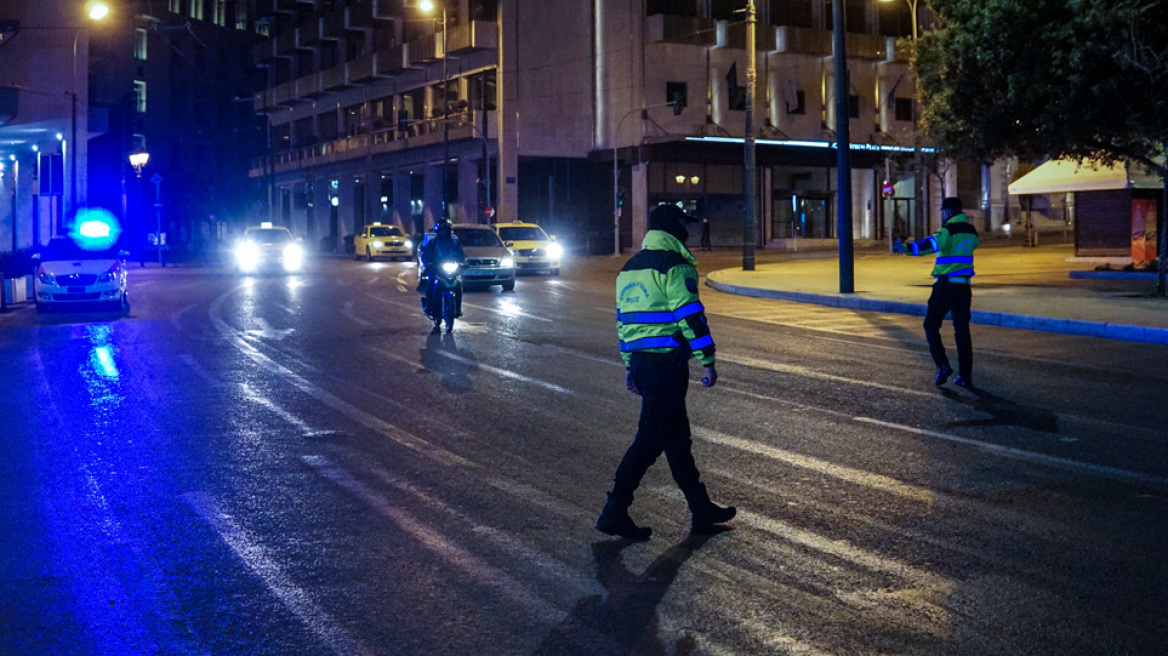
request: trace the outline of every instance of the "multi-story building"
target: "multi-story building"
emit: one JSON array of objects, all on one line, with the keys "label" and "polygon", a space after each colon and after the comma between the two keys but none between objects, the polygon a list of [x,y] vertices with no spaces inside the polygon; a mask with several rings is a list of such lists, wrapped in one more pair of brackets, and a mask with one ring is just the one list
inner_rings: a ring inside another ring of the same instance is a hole
[{"label": "multi-story building", "polygon": [[[542,223],[583,251],[611,252],[618,238],[623,248],[638,242],[651,206],[673,201],[712,220],[715,243],[742,244],[744,93],[747,75],[745,0],[597,0],[585,3],[526,0],[441,0],[429,14],[420,3],[383,0],[261,0],[257,12],[271,37],[256,50],[269,79],[255,106],[270,119],[270,152],[255,162],[250,174],[270,188],[272,218],[333,249],[370,220],[393,222],[416,234],[442,215],[473,222],[524,220]],[[834,76],[830,3],[810,0],[774,0],[758,3],[756,115],[760,244],[788,245],[798,239],[835,239]],[[964,195],[975,218],[991,207],[990,176],[979,166],[946,166],[918,191],[914,173],[928,158],[917,137],[914,82],[903,46],[916,17],[927,27],[930,15],[911,16],[908,3],[849,0],[847,6],[855,238],[882,239],[891,233],[922,236],[935,226],[916,217],[917,198],[935,208],[944,189]]]},{"label": "multi-story building", "polygon": [[[172,250],[195,250],[222,233],[224,224],[263,212],[262,188],[246,175],[252,158],[263,151],[264,123],[250,105],[258,85],[252,54],[255,42],[253,0],[104,0],[110,13],[98,22],[83,15],[88,4],[79,0],[0,0],[0,25],[5,28],[0,51],[0,156],[7,161],[3,183],[12,203],[0,203],[1,244],[25,249],[68,231],[74,212],[83,207],[103,207],[121,221],[130,250],[144,248],[160,224]],[[138,150],[150,153],[139,179],[127,156]]]}]

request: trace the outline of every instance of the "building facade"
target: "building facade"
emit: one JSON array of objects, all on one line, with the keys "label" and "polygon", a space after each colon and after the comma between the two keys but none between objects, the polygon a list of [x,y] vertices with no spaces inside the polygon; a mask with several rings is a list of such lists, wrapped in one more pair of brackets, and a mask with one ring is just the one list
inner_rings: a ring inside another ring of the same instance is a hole
[{"label": "building facade", "polygon": [[[261,0],[256,12],[269,37],[255,52],[268,78],[254,105],[270,119],[269,152],[254,162],[250,173],[270,191],[269,219],[285,224],[325,250],[346,250],[346,238],[370,221],[393,223],[416,235],[443,215],[461,223],[521,220],[539,222],[581,252],[600,253],[637,246],[651,206],[670,201],[711,219],[715,245],[741,245],[743,238],[745,91],[748,64],[743,0],[597,0],[585,3],[551,3],[532,0],[446,0],[427,12],[420,3],[383,0]],[[1004,218],[1006,176],[1000,169],[941,162],[922,145],[915,130],[918,107],[904,39],[913,32],[908,2],[847,1],[854,237],[862,241],[926,235],[935,228],[941,195],[962,195],[973,217],[991,229]],[[758,4],[755,116],[757,142],[759,245],[786,248],[836,239],[833,63],[830,3],[807,0],[772,0]],[[918,185],[918,170],[933,172]]]}]

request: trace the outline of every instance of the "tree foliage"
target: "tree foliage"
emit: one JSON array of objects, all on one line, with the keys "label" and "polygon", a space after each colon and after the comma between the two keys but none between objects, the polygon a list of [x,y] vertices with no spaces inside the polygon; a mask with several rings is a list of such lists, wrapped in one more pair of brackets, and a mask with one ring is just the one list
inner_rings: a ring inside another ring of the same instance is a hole
[{"label": "tree foliage", "polygon": [[1168,177],[1162,158],[1168,139],[1168,2],[1153,0],[929,0],[940,26],[920,38],[914,63],[921,86],[924,128],[930,137],[951,156],[988,161],[1005,155],[1037,160],[1048,156],[1091,157],[1110,162],[1123,158],[1136,160]]}]

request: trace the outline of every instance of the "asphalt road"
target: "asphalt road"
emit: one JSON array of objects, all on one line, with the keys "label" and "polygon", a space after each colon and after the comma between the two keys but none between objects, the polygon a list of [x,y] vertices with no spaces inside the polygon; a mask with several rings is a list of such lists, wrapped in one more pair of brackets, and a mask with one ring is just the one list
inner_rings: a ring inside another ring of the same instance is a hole
[{"label": "asphalt road", "polygon": [[[571,261],[560,277],[521,277],[515,292],[470,291],[453,336],[431,335],[417,304],[411,264],[321,260],[305,275],[241,277],[221,268],[131,269],[131,313],[0,314],[0,445],[0,654],[1013,654],[1162,654],[1168,637],[1168,429],[1168,347],[973,326],[978,390],[935,389],[918,319],[703,293],[719,352],[719,385],[689,390],[696,456],[715,501],[740,508],[733,532],[689,537],[687,510],[663,459],[649,472],[631,513],[655,531],[651,542],[628,544],[592,529],[614,468],[635,429],[639,401],[625,391],[615,335],[612,281],[622,259]],[[707,258],[706,269],[733,264],[726,254]]]}]

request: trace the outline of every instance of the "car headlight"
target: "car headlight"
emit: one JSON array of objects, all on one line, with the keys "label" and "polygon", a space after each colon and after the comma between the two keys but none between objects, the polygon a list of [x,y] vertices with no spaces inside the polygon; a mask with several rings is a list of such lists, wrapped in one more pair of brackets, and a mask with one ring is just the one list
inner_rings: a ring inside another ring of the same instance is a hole
[{"label": "car headlight", "polygon": [[500,261],[500,266],[503,268],[513,268],[515,264],[514,258],[510,256],[504,256]]},{"label": "car headlight", "polygon": [[382,241],[378,240],[374,240],[371,244],[373,248],[380,248],[384,245]]},{"label": "car headlight", "polygon": [[448,274],[452,274],[456,272],[459,266],[457,262],[447,261],[441,264],[441,267],[444,272]]},{"label": "car headlight", "polygon": [[55,278],[52,274],[45,271],[43,267],[39,267],[37,272],[37,276],[40,282],[45,285],[56,286]]},{"label": "car headlight", "polygon": [[407,239],[405,240],[404,240],[403,244],[406,249],[411,249],[413,248],[413,244],[411,240]]},{"label": "car headlight", "polygon": [[246,241],[237,246],[235,253],[237,264],[240,269],[246,271],[254,270],[259,264],[260,255],[258,247],[252,242]]},{"label": "car headlight", "polygon": [[548,256],[552,259],[558,260],[562,258],[563,252],[563,248],[560,244],[556,243],[550,243],[546,248]]},{"label": "car headlight", "polygon": [[288,244],[283,251],[283,263],[285,270],[292,271],[298,270],[302,267],[304,253],[302,248],[297,244]]}]

